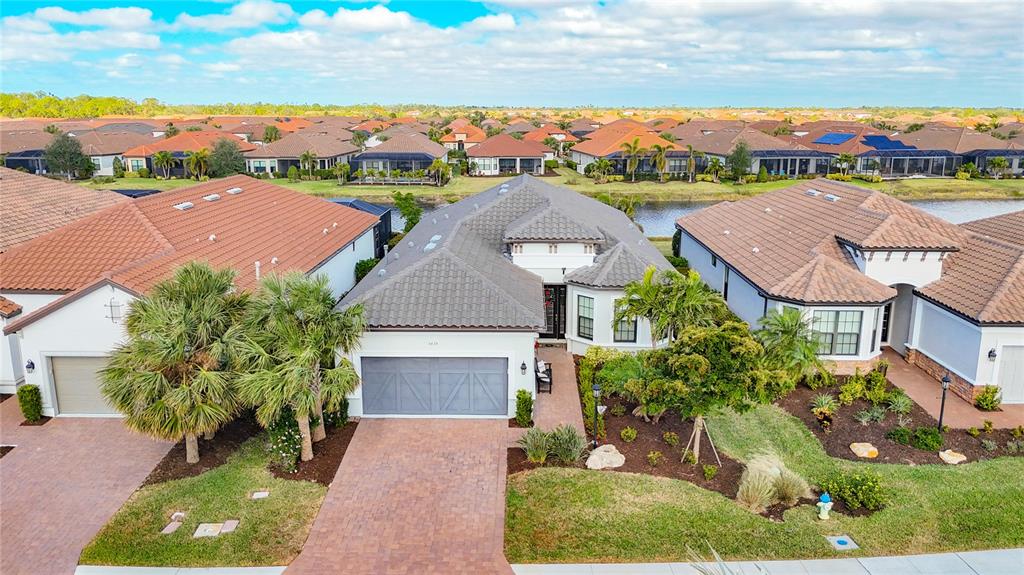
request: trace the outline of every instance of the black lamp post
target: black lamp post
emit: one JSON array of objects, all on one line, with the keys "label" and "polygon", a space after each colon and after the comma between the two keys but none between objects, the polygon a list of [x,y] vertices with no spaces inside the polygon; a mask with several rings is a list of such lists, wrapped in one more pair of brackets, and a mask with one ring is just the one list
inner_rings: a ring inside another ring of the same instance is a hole
[{"label": "black lamp post", "polygon": [[940,414],[938,420],[938,430],[941,432],[943,428],[943,423],[944,409],[946,401],[946,396],[951,380],[948,370],[941,380],[942,390],[942,397],[940,407]]},{"label": "black lamp post", "polygon": [[597,383],[593,383],[592,389],[594,400],[594,411],[593,415],[594,419],[593,426],[593,447],[598,448],[598,430],[599,432],[598,422],[599,414],[598,405],[601,394],[601,386]]}]

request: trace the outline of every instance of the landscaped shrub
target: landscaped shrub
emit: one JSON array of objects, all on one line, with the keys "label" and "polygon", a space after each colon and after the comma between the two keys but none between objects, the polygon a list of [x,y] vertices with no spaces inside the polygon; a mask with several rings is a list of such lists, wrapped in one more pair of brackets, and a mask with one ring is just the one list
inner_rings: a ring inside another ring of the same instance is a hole
[{"label": "landscaped shrub", "polygon": [[272,459],[276,466],[285,472],[292,473],[296,472],[301,453],[302,439],[298,424],[291,409],[284,409],[277,421],[267,428],[268,438],[268,447],[271,453]]},{"label": "landscaped shrub", "polygon": [[293,165],[288,168],[287,173],[287,177],[289,181],[297,181],[299,178],[299,174],[298,170],[296,166]]},{"label": "landscaped shrub", "polygon": [[653,450],[647,454],[647,461],[652,467],[656,467],[660,463],[663,458],[663,454],[659,451]]},{"label": "landscaped shrub", "polygon": [[986,434],[990,434],[994,432],[994,423],[990,420],[984,420],[982,429]]},{"label": "landscaped shrub", "polygon": [[717,474],[719,468],[717,466],[709,464],[704,464],[702,467],[703,475],[706,481],[712,481]]},{"label": "landscaped shrub", "polygon": [[335,411],[324,411],[324,421],[326,426],[335,428],[342,427],[347,424],[349,415],[348,414],[349,403],[347,399],[343,398],[339,404],[339,408]]},{"label": "landscaped shrub", "polygon": [[959,180],[968,180],[972,177],[971,176],[969,172],[961,171],[957,171],[955,175],[955,178]]},{"label": "landscaped shrub", "polygon": [[856,400],[865,397],[867,390],[866,379],[858,369],[844,384],[840,386],[839,401],[840,405],[850,405]]},{"label": "landscaped shrub", "polygon": [[911,445],[916,448],[926,451],[931,451],[936,452],[942,449],[943,439],[939,430],[933,427],[919,427],[914,430],[911,440]]},{"label": "landscaped shrub", "polygon": [[866,410],[869,416],[869,421],[877,423],[883,422],[886,416],[887,412],[886,408],[880,405],[876,405]]},{"label": "landscaped shrub", "polygon": [[987,451],[991,452],[996,450],[998,446],[996,442],[992,440],[988,439],[981,440],[982,447]]},{"label": "landscaped shrub", "polygon": [[610,408],[609,411],[610,414],[617,417],[625,415],[626,411],[626,407],[621,404],[616,404]]},{"label": "landscaped shrub", "polygon": [[670,431],[665,431],[662,436],[665,443],[672,447],[678,446],[680,439],[678,434]]},{"label": "landscaped shrub", "polygon": [[545,160],[544,163],[545,168],[549,170],[553,170],[559,167],[559,164],[557,160]]},{"label": "landscaped shrub", "polygon": [[672,264],[675,269],[681,273],[686,273],[690,269],[688,260],[686,258],[670,255],[665,258]]},{"label": "landscaped shrub", "polygon": [[886,433],[887,438],[897,443],[904,445],[909,445],[912,438],[912,433],[910,429],[905,427],[896,427]]},{"label": "landscaped shrub", "polygon": [[763,473],[751,473],[748,466],[741,477],[736,499],[741,506],[755,513],[763,513],[776,499],[775,483],[773,478]]},{"label": "landscaped shrub", "polygon": [[369,258],[358,261],[355,266],[355,280],[357,283],[363,279],[374,267],[380,260],[376,258]]},{"label": "landscaped shrub", "polygon": [[847,474],[836,472],[820,483],[819,488],[834,498],[842,502],[851,510],[865,508],[872,511],[882,508],[888,501],[888,494],[883,487],[880,476],[870,471],[862,471]]},{"label": "landscaped shrub", "polygon": [[866,426],[870,423],[872,419],[871,414],[868,410],[862,410],[854,415],[854,420],[861,424],[861,425]]},{"label": "landscaped shrub", "polygon": [[848,182],[852,181],[853,176],[849,174],[845,175],[837,173],[827,174],[826,178],[830,180]]},{"label": "landscaped shrub", "polygon": [[1007,441],[1005,448],[1006,448],[1007,452],[1014,454],[1024,451],[1024,441],[1016,439],[1012,439]]},{"label": "landscaped shrub", "polygon": [[41,392],[38,386],[30,384],[26,384],[18,387],[17,394],[20,410],[26,421],[33,423],[40,421],[43,417],[42,410],[42,401]]},{"label": "landscaped shrub", "polygon": [[549,435],[549,441],[550,453],[560,462],[567,465],[572,465],[578,462],[585,455],[587,448],[587,440],[574,426],[567,424],[563,424],[552,431]]},{"label": "landscaped shrub", "polygon": [[[596,403],[592,393],[592,387],[597,374],[606,361],[622,353],[616,350],[604,348],[597,346],[591,346],[579,361],[578,384],[583,418],[587,432],[594,436],[594,412]],[[604,417],[600,414],[597,419],[598,429],[596,435],[599,439],[606,437]]]},{"label": "landscaped shrub", "polygon": [[759,171],[756,177],[756,181],[760,183],[769,182],[769,175],[765,166],[761,166]]},{"label": "landscaped shrub", "polygon": [[517,443],[524,451],[529,461],[535,464],[541,465],[545,463],[550,451],[551,445],[551,439],[549,434],[534,426],[528,430],[518,441]]},{"label": "landscaped shrub", "polygon": [[888,409],[893,412],[898,414],[905,415],[911,411],[914,402],[904,393],[898,392],[893,394],[888,400]]},{"label": "landscaped shrub", "polygon": [[998,387],[994,386],[986,386],[982,392],[977,395],[974,402],[976,407],[984,411],[994,411],[998,409],[1001,403],[1001,395]]},{"label": "landscaped shrub", "polygon": [[681,236],[682,230],[676,229],[672,236],[671,243],[671,250],[672,254],[680,254]]},{"label": "landscaped shrub", "polygon": [[1019,425],[1011,430],[1011,434],[1014,438],[1019,439],[1024,438],[1024,425]]},{"label": "landscaped shrub", "polygon": [[391,237],[389,238],[388,243],[388,251],[392,250],[401,242],[404,237],[405,233],[393,233]]},{"label": "landscaped shrub", "polygon": [[149,169],[145,167],[143,167],[138,170],[139,176],[141,178],[148,178],[152,175]]},{"label": "landscaped shrub", "polygon": [[141,177],[138,171],[128,171],[130,172],[125,172],[124,177],[124,178],[129,179],[137,179]]},{"label": "landscaped shrub", "polygon": [[966,430],[966,433],[972,437],[976,438],[980,436],[981,432],[977,427],[972,426]]},{"label": "landscaped shrub", "polygon": [[528,427],[532,419],[533,405],[534,401],[531,393],[527,390],[519,389],[516,394],[516,406],[515,419],[518,425],[522,427]]},{"label": "landscaped shrub", "polygon": [[866,375],[866,385],[865,398],[874,405],[877,406],[887,401],[891,395],[885,375],[881,371],[873,370]]},{"label": "landscaped shrub", "polygon": [[775,480],[775,489],[778,501],[787,506],[795,505],[802,498],[808,498],[812,496],[808,483],[801,477],[787,468],[783,468]]},{"label": "landscaped shrub", "polygon": [[629,427],[628,426],[620,431],[620,437],[624,442],[630,443],[636,440],[638,432],[635,428]]},{"label": "landscaped shrub", "polygon": [[815,390],[822,387],[829,387],[835,385],[835,379],[833,374],[829,371],[825,369],[820,369],[804,379],[804,382],[810,389]]}]

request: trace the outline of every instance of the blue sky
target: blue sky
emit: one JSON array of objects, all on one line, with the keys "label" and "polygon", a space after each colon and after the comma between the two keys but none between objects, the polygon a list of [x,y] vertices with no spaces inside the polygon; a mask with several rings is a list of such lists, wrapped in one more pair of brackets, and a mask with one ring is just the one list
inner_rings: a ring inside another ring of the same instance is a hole
[{"label": "blue sky", "polygon": [[172,103],[252,102],[299,103],[409,103],[550,106],[852,106],[863,105],[1024,107],[1024,2],[970,2],[966,0],[860,0],[848,4],[824,0],[492,0],[293,1],[281,0],[204,1],[80,0],[60,2],[4,0],[0,31],[0,87],[4,91],[45,91],[64,96],[83,93],[159,99]]}]

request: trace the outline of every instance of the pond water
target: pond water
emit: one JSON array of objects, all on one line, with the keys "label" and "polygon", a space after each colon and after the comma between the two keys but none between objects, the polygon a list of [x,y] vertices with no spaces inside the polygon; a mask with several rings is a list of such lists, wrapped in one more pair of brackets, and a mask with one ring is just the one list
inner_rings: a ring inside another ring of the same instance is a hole
[{"label": "pond water", "polygon": [[[929,200],[907,201],[911,204],[925,211],[954,223],[959,223],[1003,214],[1024,209],[1024,199],[1012,200]],[[638,209],[636,219],[648,236],[672,236],[676,219],[686,214],[694,212],[713,204],[715,202],[661,202],[646,204]],[[397,210],[392,210],[392,230],[401,231],[404,226],[404,220]],[[423,206],[425,218],[434,208],[434,206]]]}]

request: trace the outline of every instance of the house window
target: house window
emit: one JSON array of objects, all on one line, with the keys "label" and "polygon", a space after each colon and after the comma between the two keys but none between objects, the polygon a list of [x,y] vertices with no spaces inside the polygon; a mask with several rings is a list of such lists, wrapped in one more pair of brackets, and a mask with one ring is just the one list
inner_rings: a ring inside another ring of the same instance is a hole
[{"label": "house window", "polygon": [[141,170],[145,165],[144,160],[140,159],[130,159],[131,166],[131,170],[136,172]]},{"label": "house window", "polygon": [[815,311],[813,315],[812,330],[819,341],[818,353],[824,355],[856,355],[858,351],[862,319],[862,311]]},{"label": "house window", "polygon": [[634,343],[636,342],[637,322],[636,318],[628,319],[624,318],[617,323],[614,330],[613,339],[616,342],[627,342]]},{"label": "house window", "polygon": [[555,244],[551,243],[553,244],[548,244],[549,255],[550,254],[557,254],[558,252],[558,244]]},{"label": "house window", "polygon": [[522,244],[515,243],[517,244],[512,244],[512,253],[517,254],[522,254],[523,252],[523,248]]},{"label": "house window", "polygon": [[593,254],[595,253],[594,248],[595,248],[594,244],[584,244],[584,253],[587,254]]},{"label": "house window", "polygon": [[880,312],[879,307],[875,309],[874,317],[873,326],[870,345],[872,353],[876,350],[876,343],[879,325],[880,316]]},{"label": "house window", "polygon": [[578,336],[589,340],[593,340],[593,298],[588,296],[578,295],[578,311],[577,332]]},{"label": "house window", "polygon": [[266,160],[252,160],[252,167],[253,167],[252,171],[255,173],[261,173],[266,172]]},{"label": "house window", "polygon": [[98,171],[101,169],[101,159],[98,157],[92,157],[91,160],[95,170]]},{"label": "house window", "polygon": [[108,309],[107,318],[111,320],[115,324],[121,322],[122,315],[121,302],[115,298],[111,298],[106,306]]},{"label": "house window", "polygon": [[723,292],[723,299],[728,300],[729,280],[730,275],[729,270],[727,266],[724,273]]},{"label": "house window", "polygon": [[717,267],[718,260],[716,255],[712,254],[711,257],[711,263],[713,267]]}]

